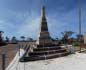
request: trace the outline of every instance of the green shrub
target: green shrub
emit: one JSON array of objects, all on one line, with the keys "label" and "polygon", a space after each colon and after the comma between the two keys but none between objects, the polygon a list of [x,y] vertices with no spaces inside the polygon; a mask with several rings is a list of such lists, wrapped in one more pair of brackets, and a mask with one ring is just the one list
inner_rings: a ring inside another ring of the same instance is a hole
[{"label": "green shrub", "polygon": [[73,42],[73,46],[79,46],[81,44],[78,42]]}]

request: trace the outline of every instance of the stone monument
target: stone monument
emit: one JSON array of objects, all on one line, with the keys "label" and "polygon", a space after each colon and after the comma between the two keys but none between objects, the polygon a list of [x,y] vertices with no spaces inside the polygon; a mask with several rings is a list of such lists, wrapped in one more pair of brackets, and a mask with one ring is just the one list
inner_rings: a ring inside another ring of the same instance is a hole
[{"label": "stone monument", "polygon": [[42,8],[41,17],[41,22],[39,30],[40,30],[38,36],[37,43],[36,41],[37,45],[48,45],[52,44],[52,41],[48,30],[48,26],[46,18],[45,9],[44,5]]},{"label": "stone monument", "polygon": [[[48,28],[46,17],[45,12],[45,8],[43,5],[42,9],[41,20],[40,29],[38,30],[40,30],[37,41],[36,40],[36,44],[34,48],[32,47],[34,46],[30,46],[30,48],[33,48],[31,53],[27,48],[26,51],[25,55],[19,60],[22,62],[33,61],[40,60],[44,60],[48,59],[55,58],[68,55],[69,53],[70,52],[66,49],[56,45],[54,45],[49,33]],[[29,53],[27,52],[29,51]]]}]

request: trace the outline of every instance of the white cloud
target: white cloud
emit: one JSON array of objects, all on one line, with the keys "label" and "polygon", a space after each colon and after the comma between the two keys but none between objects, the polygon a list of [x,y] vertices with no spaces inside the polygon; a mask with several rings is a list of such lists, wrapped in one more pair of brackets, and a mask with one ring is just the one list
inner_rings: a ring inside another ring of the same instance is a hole
[{"label": "white cloud", "polygon": [[28,17],[23,24],[24,25],[19,26],[19,28],[16,34],[19,36],[25,35],[23,36],[29,37],[36,38],[38,34],[37,35],[39,26],[40,20],[40,18],[38,17],[33,18],[29,17],[31,18]]},{"label": "white cloud", "polygon": [[[47,15],[47,20],[50,33],[52,37],[61,37],[61,32],[67,30],[72,30],[76,32],[78,31],[77,16],[76,12],[77,14],[77,12],[76,9],[74,9],[68,12],[63,15],[63,14],[60,16],[57,15],[62,13],[54,13],[48,16]],[[42,18],[38,17],[38,15],[36,13],[32,12],[32,14],[24,21],[23,25],[19,27],[19,29],[17,33],[17,35],[21,36],[22,35],[30,37],[37,38],[38,33],[39,29],[39,27],[40,19]]]},{"label": "white cloud", "polygon": [[14,28],[14,24],[12,24],[12,23],[5,20],[0,20],[0,30],[7,30],[13,28]]},{"label": "white cloud", "polygon": [[[3,19],[5,20],[1,20],[0,18],[0,30],[5,30],[8,35],[10,34],[8,33],[12,33],[9,35],[13,36],[14,35],[18,36],[18,37],[23,35],[27,37],[30,37],[37,38],[38,33],[39,29],[40,19],[41,19],[39,15],[36,11],[33,10],[27,11],[23,13],[19,12],[21,13],[18,12],[18,13],[11,11],[8,12],[12,14],[8,16],[11,16],[12,18],[12,19],[10,18],[7,20]],[[64,13],[62,14],[59,12],[55,13],[57,12],[51,14],[51,13],[48,12],[48,13],[45,13],[47,14],[49,13],[49,15],[47,17],[48,25],[50,33],[52,37],[61,37],[61,32],[67,30],[72,30],[78,32],[77,16],[77,14],[76,16],[77,12],[76,9],[74,9],[72,10],[67,12],[66,14],[66,11],[64,15]],[[85,26],[83,27],[83,31],[85,31]],[[84,26],[85,24],[86,20],[84,23]],[[85,20],[85,18],[83,19]],[[13,19],[13,21],[11,20]]]}]

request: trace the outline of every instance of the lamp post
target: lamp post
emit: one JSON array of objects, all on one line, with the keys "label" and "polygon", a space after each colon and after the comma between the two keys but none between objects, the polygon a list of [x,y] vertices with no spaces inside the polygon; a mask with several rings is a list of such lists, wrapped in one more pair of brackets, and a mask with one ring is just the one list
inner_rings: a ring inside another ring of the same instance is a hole
[{"label": "lamp post", "polygon": [[19,55],[20,58],[20,45],[18,45]]},{"label": "lamp post", "polygon": [[78,11],[79,17],[79,33],[80,37],[79,37],[80,49],[80,54],[81,52],[81,0],[78,0],[78,9],[79,13]]},{"label": "lamp post", "polygon": [[3,31],[0,31],[0,47],[2,47],[2,70],[5,70],[5,63],[6,65],[5,61],[6,57],[6,53],[5,46],[6,44],[3,40],[2,35]]},{"label": "lamp post", "polygon": [[6,57],[5,46],[1,46],[3,47],[2,52],[3,50],[2,55],[2,70],[5,70],[6,59],[5,61]]}]

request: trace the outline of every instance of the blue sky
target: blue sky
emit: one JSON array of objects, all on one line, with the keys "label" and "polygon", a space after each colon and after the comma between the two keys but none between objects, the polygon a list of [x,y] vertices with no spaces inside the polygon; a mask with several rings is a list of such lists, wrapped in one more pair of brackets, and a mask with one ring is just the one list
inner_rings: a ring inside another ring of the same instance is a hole
[{"label": "blue sky", "polygon": [[[23,35],[27,37],[31,37],[35,39],[37,38],[39,30],[39,26],[41,17],[41,9],[42,5],[45,5],[46,9],[46,15],[49,29],[50,33],[51,36],[55,38],[56,37],[62,38],[61,37],[61,32],[65,31],[66,30],[71,30],[75,32],[76,35],[78,32],[78,5],[77,7],[78,3],[78,0],[0,0],[0,30],[5,31],[4,36],[13,37],[11,36],[16,36],[18,38]],[[85,29],[86,25],[86,0],[81,0],[82,8],[82,33],[86,32],[86,27]]]}]

